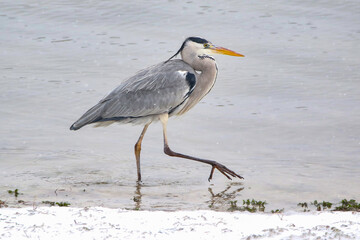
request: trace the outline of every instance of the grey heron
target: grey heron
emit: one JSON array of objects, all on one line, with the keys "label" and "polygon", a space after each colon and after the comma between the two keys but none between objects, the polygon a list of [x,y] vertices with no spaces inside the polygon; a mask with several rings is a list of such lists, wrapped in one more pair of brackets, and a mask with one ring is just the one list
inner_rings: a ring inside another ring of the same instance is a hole
[{"label": "grey heron", "polygon": [[[243,55],[225,48],[216,46],[204,39],[199,37],[189,37],[183,43],[179,50],[171,57],[168,60],[140,71],[135,75],[127,79],[100,101],[81,116],[70,128],[70,130],[77,130],[86,125],[91,124],[97,124],[94,126],[106,126],[115,122],[122,123],[144,124],[144,127],[138,140],[135,145],[135,152],[137,171],[137,177],[139,182],[141,181],[140,160],[141,144],[148,127],[153,122],[160,120],[163,128],[164,148],[165,154],[174,157],[178,157],[192,160],[208,164],[212,166],[208,180],[211,180],[215,169],[217,169],[230,180],[232,176],[242,179],[242,177],[218,162],[199,158],[175,152],[170,149],[167,136],[167,126],[168,118],[175,115],[181,115],[187,112],[199,102],[212,88],[216,80],[218,69],[215,60],[210,54],[214,53],[240,57],[245,57]],[[181,55],[181,59],[172,59],[179,54]]]}]

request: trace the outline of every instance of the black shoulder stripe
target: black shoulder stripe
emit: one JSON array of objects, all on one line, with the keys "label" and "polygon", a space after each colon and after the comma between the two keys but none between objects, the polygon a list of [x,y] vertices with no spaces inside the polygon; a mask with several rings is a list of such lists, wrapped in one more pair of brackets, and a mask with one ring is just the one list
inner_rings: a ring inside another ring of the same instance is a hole
[{"label": "black shoulder stripe", "polygon": [[172,114],[178,107],[182,105],[193,91],[196,85],[196,78],[195,74],[188,72],[185,79],[189,87],[189,90],[184,97],[183,101],[175,107],[169,110],[169,114]]},{"label": "black shoulder stripe", "polygon": [[195,74],[188,72],[186,76],[186,80],[188,85],[189,85],[190,91],[188,92],[192,92],[196,84],[196,78]]}]

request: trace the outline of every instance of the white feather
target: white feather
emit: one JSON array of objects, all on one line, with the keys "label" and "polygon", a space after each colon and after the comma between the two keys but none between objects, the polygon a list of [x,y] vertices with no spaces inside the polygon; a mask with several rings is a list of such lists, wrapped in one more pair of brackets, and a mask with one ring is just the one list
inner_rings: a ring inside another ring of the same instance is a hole
[{"label": "white feather", "polygon": [[184,78],[186,78],[186,74],[187,76],[188,71],[186,71],[178,70],[177,72]]}]

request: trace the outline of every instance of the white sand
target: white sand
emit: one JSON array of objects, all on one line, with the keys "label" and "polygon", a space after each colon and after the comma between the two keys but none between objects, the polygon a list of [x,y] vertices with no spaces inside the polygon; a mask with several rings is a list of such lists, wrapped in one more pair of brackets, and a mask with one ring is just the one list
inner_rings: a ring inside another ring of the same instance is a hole
[{"label": "white sand", "polygon": [[37,209],[27,208],[0,208],[0,239],[250,239],[254,238],[275,239],[360,239],[360,213],[344,212],[324,212],[273,214],[256,214],[240,212],[187,211],[172,212],[154,211],[130,211],[97,207],[88,209],[78,208],[42,207]]}]

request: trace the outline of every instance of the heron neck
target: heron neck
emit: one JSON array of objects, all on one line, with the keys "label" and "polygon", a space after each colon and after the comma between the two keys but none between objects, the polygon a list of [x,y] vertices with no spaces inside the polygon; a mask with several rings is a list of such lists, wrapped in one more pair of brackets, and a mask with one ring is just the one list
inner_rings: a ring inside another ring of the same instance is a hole
[{"label": "heron neck", "polygon": [[209,65],[201,70],[199,75],[197,73],[197,78],[196,85],[193,91],[187,100],[184,105],[177,114],[180,115],[185,113],[195,106],[212,88],[216,80],[217,74],[217,67],[215,62],[214,61],[212,66]]},{"label": "heron neck", "polygon": [[203,97],[210,91],[214,84],[215,83],[218,71],[218,69],[215,61],[210,59],[207,60],[207,63],[203,64],[202,69],[200,74],[198,83],[197,83],[202,90],[201,98]]},{"label": "heron neck", "polygon": [[182,57],[183,61],[189,64],[192,68],[200,73],[197,80],[196,87],[193,91],[197,93],[192,95],[197,95],[197,99],[194,101],[198,101],[200,100],[210,91],[214,84],[216,80],[218,70],[217,65],[214,58],[210,56],[206,55],[198,55],[195,53],[182,54]]}]

